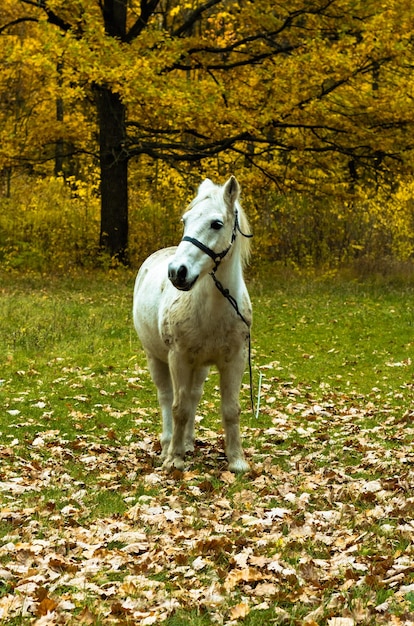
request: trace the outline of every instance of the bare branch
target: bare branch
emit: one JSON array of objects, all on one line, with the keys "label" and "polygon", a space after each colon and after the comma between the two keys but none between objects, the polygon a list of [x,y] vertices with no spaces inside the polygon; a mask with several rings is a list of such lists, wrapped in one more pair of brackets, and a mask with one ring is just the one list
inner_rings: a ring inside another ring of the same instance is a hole
[{"label": "bare branch", "polygon": [[62,19],[55,13],[47,7],[45,0],[40,0],[36,1],[30,0],[20,0],[25,4],[36,7],[36,8],[41,9],[45,12],[47,16],[48,22],[57,26],[65,32],[69,31],[71,29],[71,25]]},{"label": "bare branch", "polygon": [[141,12],[139,17],[130,29],[125,38],[126,43],[130,43],[134,39],[139,36],[141,32],[145,29],[152,14],[153,14],[159,3],[159,0],[141,0],[140,7],[141,5]]},{"label": "bare branch", "polygon": [[196,9],[192,11],[182,25],[175,30],[172,34],[173,37],[179,37],[191,29],[193,25],[197,22],[204,12],[216,5],[220,3],[223,0],[209,0]]},{"label": "bare branch", "polygon": [[38,22],[38,19],[33,17],[23,17],[16,19],[0,27],[0,34],[2,33],[9,28],[10,28],[20,23],[27,22]]}]

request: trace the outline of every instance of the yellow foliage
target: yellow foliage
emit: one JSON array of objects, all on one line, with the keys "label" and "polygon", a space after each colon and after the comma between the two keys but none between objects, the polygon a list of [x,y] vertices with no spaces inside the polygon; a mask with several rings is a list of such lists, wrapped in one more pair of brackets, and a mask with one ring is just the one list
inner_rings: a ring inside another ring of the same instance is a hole
[{"label": "yellow foliage", "polygon": [[0,198],[0,256],[3,269],[34,269],[44,271],[65,271],[76,266],[92,266],[96,264],[98,251],[99,217],[99,199],[93,186],[79,181],[71,180],[69,185],[60,178],[51,177],[40,179],[22,177],[13,182],[13,198]]},{"label": "yellow foliage", "polygon": [[395,184],[395,190],[391,192],[379,191],[377,195],[367,202],[366,218],[370,226],[373,252],[378,254],[382,248],[383,256],[389,256],[404,261],[414,258],[414,181],[403,180]]},{"label": "yellow foliage", "polygon": [[[262,184],[250,169],[240,168],[236,173],[242,185],[242,201],[254,233],[252,262],[254,266],[271,262],[302,270],[313,267],[335,268],[358,259],[407,261],[414,257],[414,181],[398,183],[393,193],[381,191],[368,197],[362,193],[352,201],[339,202],[334,197],[319,199],[297,193],[281,194],[274,191],[270,183]],[[12,198],[0,197],[0,258],[3,268],[67,271],[70,267],[95,265],[108,262],[99,253],[99,197],[96,185],[72,179],[65,183],[61,178],[49,177],[38,179],[21,177],[12,181]],[[154,166],[148,161],[132,171],[130,191],[130,255],[132,264],[136,267],[150,254],[159,248],[177,244],[182,236],[181,216],[196,190],[196,184],[205,173],[194,176],[180,174],[165,164]],[[215,181],[221,182],[228,173],[215,170],[211,162],[210,172]]]},{"label": "yellow foliage", "polygon": [[[179,217],[205,175],[219,182],[234,172],[242,183],[244,201],[254,229],[256,257],[299,265],[325,264],[336,265],[360,256],[393,256],[402,260],[413,258],[413,115],[414,84],[412,80],[414,15],[410,0],[334,0],[330,4],[297,0],[243,2],[239,0],[206,3],[201,1],[161,3],[139,35],[131,39],[107,35],[100,2],[48,0],[47,7],[69,26],[64,32],[48,20],[42,4],[5,0],[0,21],[0,171],[13,173],[12,196],[1,199],[0,254],[9,266],[27,263],[41,266],[91,262],[96,253],[99,234],[99,191],[95,182],[99,150],[96,99],[97,88],[109,88],[126,108],[121,145],[106,147],[115,159],[129,159],[130,258],[137,263],[159,246],[177,243],[180,235]],[[61,146],[68,146],[75,155],[77,180],[66,183],[51,174]],[[127,30],[133,26],[141,9],[139,1],[126,2]],[[199,9],[203,18],[180,31],[189,16]],[[228,139],[233,139],[225,151],[213,148]],[[393,180],[392,189],[383,182]],[[28,166],[34,178],[27,178]]]}]

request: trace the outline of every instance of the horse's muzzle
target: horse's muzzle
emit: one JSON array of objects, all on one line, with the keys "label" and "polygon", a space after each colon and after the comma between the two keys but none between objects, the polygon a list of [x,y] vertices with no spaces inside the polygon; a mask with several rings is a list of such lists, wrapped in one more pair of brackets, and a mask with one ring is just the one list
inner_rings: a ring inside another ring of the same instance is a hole
[{"label": "horse's muzzle", "polygon": [[198,277],[197,275],[193,280],[189,280],[187,267],[184,265],[180,265],[177,269],[171,262],[168,267],[168,278],[177,289],[184,291],[188,291],[192,288]]}]

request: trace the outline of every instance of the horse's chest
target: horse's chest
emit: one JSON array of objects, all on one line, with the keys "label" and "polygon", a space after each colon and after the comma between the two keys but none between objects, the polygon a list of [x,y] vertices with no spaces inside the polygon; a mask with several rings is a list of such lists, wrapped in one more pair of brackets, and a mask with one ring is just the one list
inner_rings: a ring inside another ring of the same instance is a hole
[{"label": "horse's chest", "polygon": [[245,343],[248,333],[246,326],[240,323],[234,316],[220,317],[209,315],[202,317],[194,317],[189,309],[187,315],[175,316],[172,309],[164,319],[162,327],[162,333],[163,339],[169,349],[178,350],[189,362],[204,364],[213,364],[223,360],[229,362],[240,349],[241,345]]}]

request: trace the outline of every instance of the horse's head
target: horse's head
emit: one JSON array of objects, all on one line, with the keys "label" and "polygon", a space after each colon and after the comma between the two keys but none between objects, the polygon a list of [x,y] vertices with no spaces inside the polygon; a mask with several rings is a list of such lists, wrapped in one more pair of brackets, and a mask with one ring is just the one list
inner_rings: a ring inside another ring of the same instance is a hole
[{"label": "horse's head", "polygon": [[199,277],[216,270],[223,259],[229,255],[239,227],[238,216],[240,187],[235,177],[231,176],[227,182],[222,186],[215,185],[211,180],[207,179],[200,185],[197,195],[182,218],[184,225],[184,235],[168,268],[168,277],[177,289],[188,291],[193,287]]}]

